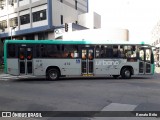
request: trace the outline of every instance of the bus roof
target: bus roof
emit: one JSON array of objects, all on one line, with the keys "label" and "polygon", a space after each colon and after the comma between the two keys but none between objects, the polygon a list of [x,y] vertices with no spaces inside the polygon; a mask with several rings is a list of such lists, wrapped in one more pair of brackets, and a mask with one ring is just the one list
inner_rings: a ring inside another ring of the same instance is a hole
[{"label": "bus roof", "polygon": [[145,44],[144,42],[137,43],[136,41],[136,43],[127,41],[117,41],[119,40],[115,41],[106,41],[98,40],[96,41],[82,40],[77,41],[79,40],[66,40],[68,41],[62,40],[5,40],[5,44],[11,43],[12,45],[12,43],[21,44],[111,44],[115,45],[113,44],[124,45],[145,45],[150,46],[149,44]]}]

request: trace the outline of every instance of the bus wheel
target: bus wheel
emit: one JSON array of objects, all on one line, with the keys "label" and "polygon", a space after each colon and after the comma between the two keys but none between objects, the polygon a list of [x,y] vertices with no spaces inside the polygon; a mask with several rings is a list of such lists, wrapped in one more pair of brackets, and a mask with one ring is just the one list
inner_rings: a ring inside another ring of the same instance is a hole
[{"label": "bus wheel", "polygon": [[123,79],[130,79],[131,77],[131,72],[128,68],[124,68],[126,69],[123,69],[121,75]]},{"label": "bus wheel", "polygon": [[47,71],[47,76],[48,80],[57,80],[58,79],[60,74],[59,71],[60,70],[55,69],[51,69]]},{"label": "bus wheel", "polygon": [[120,75],[113,75],[113,78],[117,79],[119,76]]}]

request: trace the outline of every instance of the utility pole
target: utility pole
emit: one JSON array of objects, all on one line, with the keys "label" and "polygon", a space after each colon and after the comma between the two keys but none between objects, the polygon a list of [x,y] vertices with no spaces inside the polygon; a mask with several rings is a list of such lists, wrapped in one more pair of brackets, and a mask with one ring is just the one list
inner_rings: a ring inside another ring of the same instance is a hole
[{"label": "utility pole", "polygon": [[11,41],[12,39],[12,30],[16,28],[16,26],[12,26],[14,27],[11,27]]}]

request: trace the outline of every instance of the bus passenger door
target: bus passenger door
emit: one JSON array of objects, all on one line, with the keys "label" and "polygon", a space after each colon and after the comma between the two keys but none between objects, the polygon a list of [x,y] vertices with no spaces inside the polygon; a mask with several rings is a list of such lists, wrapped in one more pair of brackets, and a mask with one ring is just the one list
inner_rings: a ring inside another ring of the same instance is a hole
[{"label": "bus passenger door", "polygon": [[24,75],[31,74],[32,74],[33,70],[32,71],[33,62],[32,64],[33,60],[32,62],[33,58],[33,48],[31,47],[30,47],[23,46],[19,47],[19,54],[18,52],[19,56],[18,54],[19,58],[19,70],[20,74],[26,74]]},{"label": "bus passenger door", "polygon": [[146,48],[145,51],[145,74],[151,74],[152,70],[150,69],[152,68],[151,63],[151,49],[150,48]]},{"label": "bus passenger door", "polygon": [[140,48],[139,57],[140,57],[139,64],[139,73],[142,74],[151,74],[151,49],[149,48]]},{"label": "bus passenger door", "polygon": [[82,51],[82,61],[81,65],[82,63],[81,67],[82,75],[85,76],[93,76],[93,68],[94,54],[94,48],[83,48]]}]

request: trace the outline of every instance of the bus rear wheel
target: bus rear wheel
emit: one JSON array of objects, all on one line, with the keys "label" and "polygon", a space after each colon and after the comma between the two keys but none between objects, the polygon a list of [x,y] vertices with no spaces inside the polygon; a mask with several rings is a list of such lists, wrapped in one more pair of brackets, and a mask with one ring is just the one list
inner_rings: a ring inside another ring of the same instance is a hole
[{"label": "bus rear wheel", "polygon": [[50,80],[55,80],[59,79],[60,74],[59,71],[59,70],[53,68],[47,71],[47,79]]},{"label": "bus rear wheel", "polygon": [[122,78],[125,79],[130,79],[131,77],[131,72],[128,68],[124,68],[121,73]]}]

